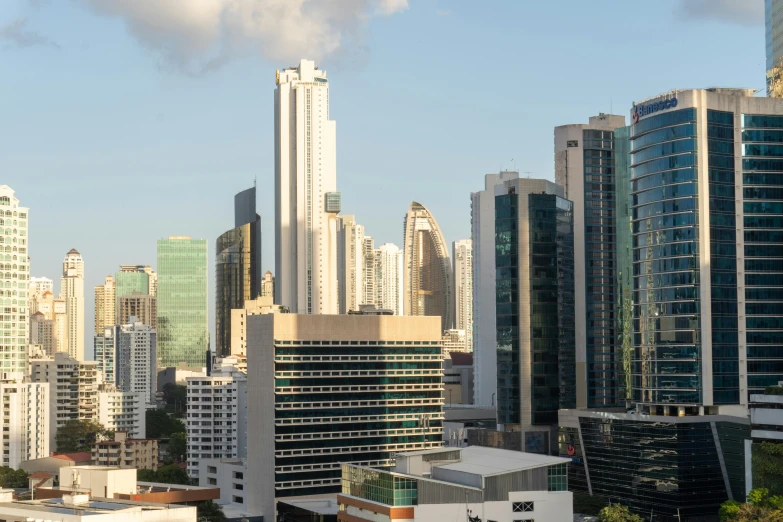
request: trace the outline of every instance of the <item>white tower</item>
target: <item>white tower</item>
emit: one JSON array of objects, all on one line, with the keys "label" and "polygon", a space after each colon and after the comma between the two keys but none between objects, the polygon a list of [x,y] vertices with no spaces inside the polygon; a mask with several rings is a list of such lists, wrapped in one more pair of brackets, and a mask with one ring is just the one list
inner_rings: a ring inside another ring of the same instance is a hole
[{"label": "white tower", "polygon": [[84,264],[80,253],[75,249],[71,249],[66,255],[63,264],[63,272],[61,280],[60,297],[65,302],[66,314],[66,322],[65,341],[62,345],[62,350],[67,351],[70,356],[80,361],[85,361],[84,340]]},{"label": "white tower", "polygon": [[[28,293],[29,289],[28,228],[28,209],[19,206],[19,201],[14,195],[14,191],[4,184],[0,188],[0,237],[3,247],[0,256],[0,286],[1,284],[0,297],[6,310],[0,321],[0,325],[3,329],[4,337],[0,339],[0,349],[5,355],[0,367],[3,372],[26,372],[26,365],[27,344],[29,336]],[[13,309],[14,315],[8,313]]]},{"label": "white tower", "polygon": [[455,329],[465,331],[466,337],[466,351],[472,352],[473,342],[473,303],[472,264],[472,242],[470,238],[464,240],[456,241],[452,243],[454,270],[455,314]]},{"label": "white tower", "polygon": [[355,215],[344,215],[339,217],[337,222],[338,236],[338,249],[337,253],[338,267],[337,275],[338,281],[339,313],[345,314],[351,311],[359,310],[359,304],[362,304],[364,272],[363,251],[364,237],[364,227],[356,222]]},{"label": "white tower", "polygon": [[377,250],[378,256],[376,278],[377,279],[376,294],[376,303],[379,308],[393,310],[395,315],[403,315],[403,266],[404,258],[402,249],[391,243],[382,244]]},{"label": "white tower", "polygon": [[275,98],[275,213],[276,217],[275,238],[276,271],[275,302],[288,307],[293,313],[308,314],[334,314],[338,312],[337,261],[337,215],[340,210],[340,195],[336,190],[336,123],[329,119],[329,91],[326,73],[317,69],[313,61],[303,60],[297,66],[277,72]]}]

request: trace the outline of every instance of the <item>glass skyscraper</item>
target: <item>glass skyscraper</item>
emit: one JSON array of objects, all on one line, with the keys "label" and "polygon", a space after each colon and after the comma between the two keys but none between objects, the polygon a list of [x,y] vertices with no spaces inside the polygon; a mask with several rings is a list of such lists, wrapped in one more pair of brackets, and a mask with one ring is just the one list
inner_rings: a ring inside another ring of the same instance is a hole
[{"label": "glass skyscraper", "polygon": [[157,313],[158,321],[157,347],[159,368],[176,366],[181,363],[197,367],[205,366],[208,342],[207,303],[207,244],[205,240],[193,239],[186,236],[171,236],[167,239],[159,239],[157,243],[158,293]]},{"label": "glass skyscraper", "polygon": [[231,329],[231,310],[244,308],[245,301],[254,299],[261,295],[261,218],[256,212],[256,188],[252,187],[235,195],[235,228],[224,233],[216,240],[216,263],[215,267],[216,289],[215,313],[216,319],[216,353],[220,356],[230,355]]},{"label": "glass skyscraper", "polygon": [[765,0],[766,49],[766,74],[767,96],[779,98],[783,96],[783,0]]}]

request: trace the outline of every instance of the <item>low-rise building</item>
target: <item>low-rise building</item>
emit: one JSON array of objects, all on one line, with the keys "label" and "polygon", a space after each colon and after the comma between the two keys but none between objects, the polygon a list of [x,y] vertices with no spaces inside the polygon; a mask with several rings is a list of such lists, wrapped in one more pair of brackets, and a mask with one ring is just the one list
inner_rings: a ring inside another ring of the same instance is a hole
[{"label": "low-rise building", "polygon": [[444,448],[400,453],[396,455],[395,471],[385,471],[369,467],[345,464],[342,469],[342,493],[337,496],[340,506],[337,521],[354,522],[402,519],[414,522],[429,522],[437,520],[468,520],[477,518],[483,521],[510,522],[524,521],[571,522],[573,518],[573,494],[568,491],[567,464],[571,459],[480,447]]},{"label": "low-rise building", "polygon": [[64,467],[69,467],[87,465],[91,464],[91,452],[76,452],[72,453],[54,454],[51,456],[23,461],[20,466],[25,472],[30,473],[44,472],[58,477],[60,469]]},{"label": "low-rise building", "polygon": [[158,441],[153,439],[141,439],[129,438],[127,432],[117,430],[114,434],[114,440],[101,441],[93,444],[91,453],[93,464],[126,468],[157,470],[159,459]]},{"label": "low-rise building", "polygon": [[472,404],[474,392],[473,353],[457,352],[453,351],[445,355],[443,370],[444,370],[444,378],[445,398],[447,405],[453,405]]}]

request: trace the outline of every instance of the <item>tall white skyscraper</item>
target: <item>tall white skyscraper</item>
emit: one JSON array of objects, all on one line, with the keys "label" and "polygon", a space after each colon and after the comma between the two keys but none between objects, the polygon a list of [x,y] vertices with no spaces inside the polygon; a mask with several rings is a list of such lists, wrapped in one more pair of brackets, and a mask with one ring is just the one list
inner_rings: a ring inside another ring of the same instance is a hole
[{"label": "tall white skyscraper", "polygon": [[395,315],[403,315],[403,263],[404,257],[403,250],[391,243],[385,243],[376,250],[376,305],[380,308],[393,310]]},{"label": "tall white skyscraper", "polygon": [[337,272],[339,304],[339,313],[343,314],[357,310],[362,302],[363,270],[364,227],[356,222],[355,215],[344,215],[339,217],[337,223],[338,237],[337,262],[338,268]]},{"label": "tall white skyscraper", "polygon": [[6,314],[0,317],[0,327],[3,331],[3,336],[0,340],[0,350],[5,355],[0,368],[4,372],[26,372],[27,346],[29,335],[28,295],[29,287],[28,230],[28,209],[19,206],[19,201],[14,195],[14,190],[3,184],[0,188],[0,238],[4,247],[4,253],[0,255],[0,284],[2,288],[0,292],[6,308]]},{"label": "tall white skyscraper", "polygon": [[275,98],[275,259],[276,269],[275,302],[290,308],[291,312],[303,314],[333,314],[338,312],[337,257],[337,215],[340,210],[340,196],[336,186],[336,123],[329,119],[329,88],[325,72],[317,69],[314,62],[302,59],[298,66],[277,71]]},{"label": "tall white skyscraper", "polygon": [[66,255],[63,264],[63,272],[61,280],[60,297],[65,301],[66,315],[66,329],[64,342],[62,348],[72,357],[80,361],[85,361],[84,338],[84,326],[85,322],[84,309],[84,264],[80,253],[75,249],[71,249]]},{"label": "tall white skyscraper", "polygon": [[472,351],[473,320],[472,247],[472,241],[469,239],[452,242],[452,249],[454,268],[455,314],[455,329],[465,331],[465,351]]},{"label": "tall white skyscraper", "polygon": [[361,304],[372,305],[376,305],[376,251],[374,247],[374,239],[370,236],[365,236],[362,243],[362,287]]}]

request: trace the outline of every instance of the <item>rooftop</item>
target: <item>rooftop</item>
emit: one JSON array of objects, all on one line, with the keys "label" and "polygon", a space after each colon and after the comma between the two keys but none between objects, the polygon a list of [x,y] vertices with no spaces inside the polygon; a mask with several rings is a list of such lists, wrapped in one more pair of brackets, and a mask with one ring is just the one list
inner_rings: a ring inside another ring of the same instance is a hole
[{"label": "rooftop", "polygon": [[91,460],[91,452],[77,452],[75,453],[67,453],[55,455],[52,455],[53,458],[75,462],[83,462]]},{"label": "rooftop", "polygon": [[84,503],[75,504],[67,504],[61,498],[23,501],[0,502],[0,514],[12,510],[19,510],[49,513],[55,515],[77,515],[82,516],[108,514],[120,511],[137,511],[159,510],[188,508],[190,506],[155,504],[123,500],[99,498],[95,497]]},{"label": "rooftop", "polygon": [[484,476],[488,476],[571,462],[571,459],[538,454],[476,446],[461,448],[461,457],[460,461],[441,464],[432,463],[439,468]]},{"label": "rooftop", "polygon": [[337,515],[339,510],[339,505],[335,497],[331,498],[317,499],[304,499],[296,500],[282,499],[277,502],[322,515]]}]

